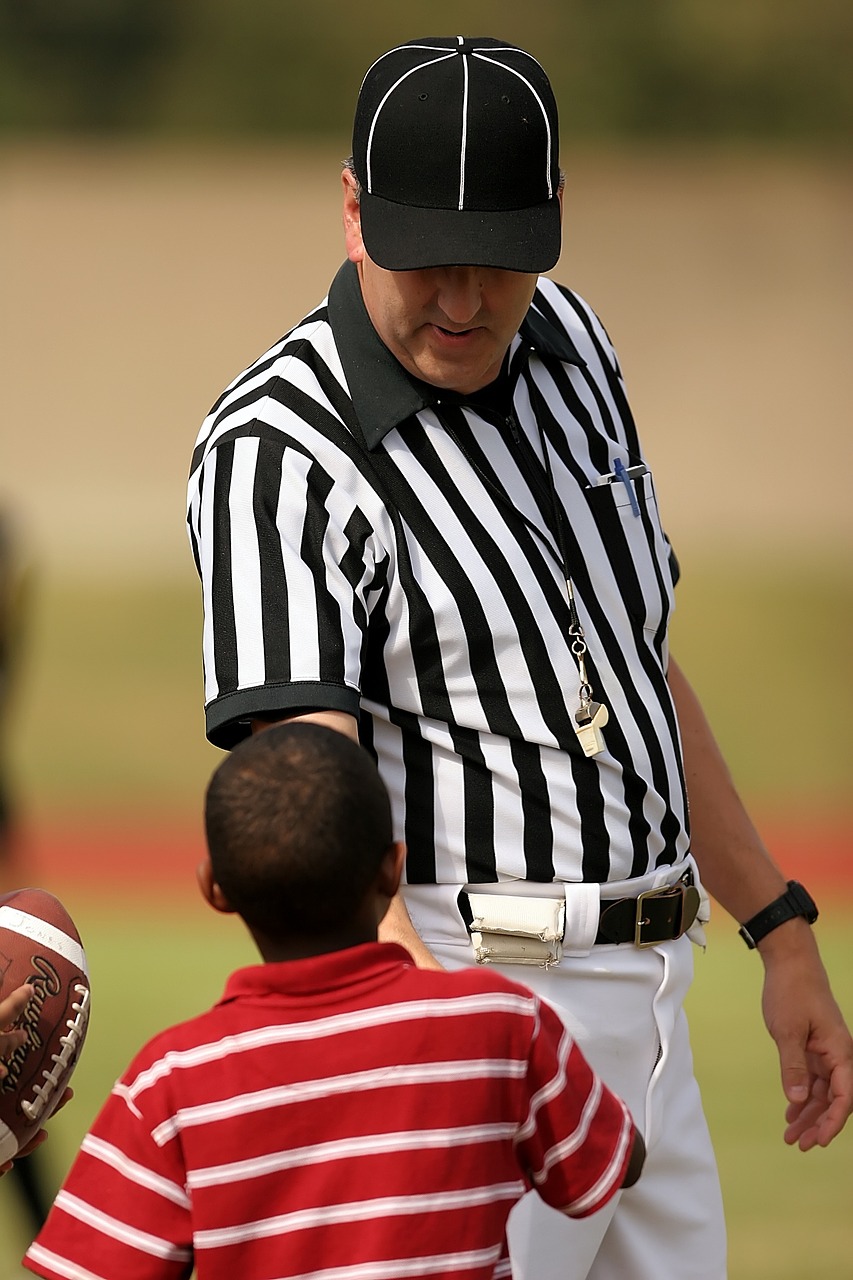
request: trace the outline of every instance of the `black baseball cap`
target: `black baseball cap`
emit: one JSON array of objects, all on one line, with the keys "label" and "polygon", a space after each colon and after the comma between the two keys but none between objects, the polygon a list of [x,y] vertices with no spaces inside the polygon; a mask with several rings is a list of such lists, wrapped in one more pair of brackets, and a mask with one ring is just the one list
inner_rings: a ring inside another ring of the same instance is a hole
[{"label": "black baseball cap", "polygon": [[538,61],[524,50],[495,38],[426,37],[396,47],[378,58],[367,71],[359,93],[353,129],[353,163],[361,188],[361,229],[366,251],[377,264],[392,271],[447,265],[481,265],[535,274],[552,268],[559,258],[561,244],[558,112],[548,77]]}]

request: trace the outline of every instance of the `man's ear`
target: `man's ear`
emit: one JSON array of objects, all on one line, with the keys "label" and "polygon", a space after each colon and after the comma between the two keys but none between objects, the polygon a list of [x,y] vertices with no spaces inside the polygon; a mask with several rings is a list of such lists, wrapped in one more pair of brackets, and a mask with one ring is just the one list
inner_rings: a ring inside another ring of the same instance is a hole
[{"label": "man's ear", "polygon": [[349,260],[357,264],[363,260],[365,251],[361,231],[360,205],[357,196],[357,180],[351,170],[345,168],[342,172],[343,200],[343,222],[346,250]]},{"label": "man's ear", "polygon": [[377,888],[380,894],[390,900],[395,896],[398,890],[405,862],[406,852],[406,847],[404,843],[398,841],[389,846],[381,864],[377,881]]},{"label": "man's ear", "polygon": [[202,895],[212,908],[220,912],[227,913],[233,913],[235,909],[229,903],[219,885],[215,880],[209,854],[207,853],[197,867],[196,874],[200,890]]}]

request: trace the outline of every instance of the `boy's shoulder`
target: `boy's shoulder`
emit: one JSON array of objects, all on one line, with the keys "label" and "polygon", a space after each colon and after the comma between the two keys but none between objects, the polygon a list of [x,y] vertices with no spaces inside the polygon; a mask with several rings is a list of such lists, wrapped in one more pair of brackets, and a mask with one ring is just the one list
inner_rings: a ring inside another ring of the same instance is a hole
[{"label": "boy's shoulder", "polygon": [[119,1078],[119,1083],[126,1084],[152,1074],[159,1077],[168,1073],[170,1063],[179,1059],[185,1054],[194,1052],[221,1040],[223,1035],[222,1021],[218,1014],[216,1005],[184,1020],[161,1029],[140,1046]]},{"label": "boy's shoulder", "polygon": [[420,984],[426,990],[445,997],[479,995],[494,995],[507,997],[525,1009],[534,1010],[539,1004],[538,997],[522,983],[508,978],[487,966],[470,965],[455,970],[431,970],[412,967],[409,974],[409,980],[412,985]]}]

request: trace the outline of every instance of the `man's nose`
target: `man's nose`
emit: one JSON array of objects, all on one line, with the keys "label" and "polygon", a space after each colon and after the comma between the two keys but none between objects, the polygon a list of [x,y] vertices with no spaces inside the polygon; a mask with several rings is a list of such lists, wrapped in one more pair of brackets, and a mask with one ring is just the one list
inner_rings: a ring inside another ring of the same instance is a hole
[{"label": "man's nose", "polygon": [[453,325],[464,327],[473,320],[481,308],[482,276],[479,268],[468,266],[451,266],[440,269],[437,301],[444,314]]}]

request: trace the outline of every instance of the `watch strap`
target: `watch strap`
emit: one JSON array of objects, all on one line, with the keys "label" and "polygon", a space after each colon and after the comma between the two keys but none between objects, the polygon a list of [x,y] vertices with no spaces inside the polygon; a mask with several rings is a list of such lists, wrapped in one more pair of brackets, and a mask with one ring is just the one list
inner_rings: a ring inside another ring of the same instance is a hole
[{"label": "watch strap", "polygon": [[793,918],[804,917],[811,925],[818,919],[818,910],[812,898],[800,883],[792,880],[787,882],[787,891],[756,914],[740,927],[739,932],[748,948],[753,949],[768,934],[778,926]]}]

